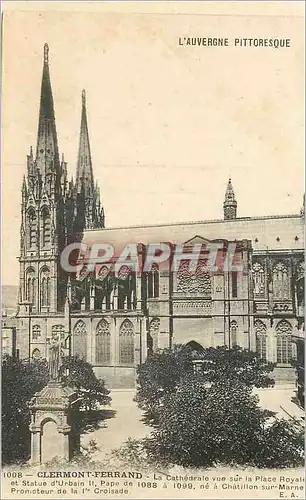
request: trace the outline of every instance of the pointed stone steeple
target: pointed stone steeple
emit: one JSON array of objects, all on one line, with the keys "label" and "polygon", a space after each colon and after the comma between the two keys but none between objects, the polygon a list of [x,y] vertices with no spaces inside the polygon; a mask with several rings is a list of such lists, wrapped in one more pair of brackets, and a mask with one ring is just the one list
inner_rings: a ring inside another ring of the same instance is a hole
[{"label": "pointed stone steeple", "polygon": [[[54,106],[49,69],[49,48],[46,43],[44,46],[44,56],[41,88],[39,118],[36,157],[35,163],[42,176],[43,182],[46,182],[46,176],[55,176],[55,173],[59,173],[59,158],[57,136],[55,122]],[[50,179],[48,179],[48,183],[50,184]]]},{"label": "pointed stone steeple", "polygon": [[235,200],[235,196],[233,188],[231,181],[231,178],[229,178],[225,195],[225,199],[223,204],[224,214],[224,219],[235,219],[237,215],[237,201]]},{"label": "pointed stone steeple", "polygon": [[82,92],[82,102],[81,123],[79,145],[77,163],[76,182],[75,184],[77,196],[77,205],[78,217],[84,221],[84,225],[83,229],[104,228],[104,215],[102,217],[100,197],[98,189],[94,181],[92,161],[90,147],[87,119],[86,100],[86,94],[84,89]]},{"label": "pointed stone steeple", "polygon": [[94,184],[92,164],[88,128],[87,122],[86,99],[86,94],[84,89],[82,92],[82,102],[81,123],[79,145],[77,164],[77,168],[76,183],[77,192],[80,193],[82,181],[84,184],[84,190],[86,199],[93,196],[94,188]]}]

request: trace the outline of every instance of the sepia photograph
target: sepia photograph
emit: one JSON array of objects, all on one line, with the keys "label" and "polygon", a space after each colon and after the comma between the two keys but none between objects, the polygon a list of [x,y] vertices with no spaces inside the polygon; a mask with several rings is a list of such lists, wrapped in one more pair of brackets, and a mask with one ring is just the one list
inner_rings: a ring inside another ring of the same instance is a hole
[{"label": "sepia photograph", "polygon": [[248,498],[273,499],[304,498],[304,348],[305,201],[304,186],[305,15],[303,2],[5,2],[2,7],[2,48],[1,333],[2,386],[1,393],[1,486],[3,499],[62,498],[190,498],[225,499]]}]

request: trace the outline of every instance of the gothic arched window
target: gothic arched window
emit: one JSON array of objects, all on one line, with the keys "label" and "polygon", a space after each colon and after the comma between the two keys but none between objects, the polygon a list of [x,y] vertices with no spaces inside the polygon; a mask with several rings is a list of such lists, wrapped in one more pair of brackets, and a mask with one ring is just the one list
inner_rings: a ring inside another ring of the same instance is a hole
[{"label": "gothic arched window", "polygon": [[49,210],[45,207],[44,207],[41,212],[41,239],[42,247],[46,247],[50,245],[51,239],[51,223],[50,214]]},{"label": "gothic arched window", "polygon": [[79,320],[76,324],[73,330],[73,352],[75,356],[77,356],[82,359],[86,360],[87,356],[87,334],[86,327],[85,323],[81,320]]},{"label": "gothic arched window", "polygon": [[52,338],[57,337],[59,336],[61,340],[62,339],[65,337],[65,329],[63,325],[53,325],[52,328]]},{"label": "gothic arched window", "polygon": [[237,335],[238,325],[236,321],[232,321],[230,325],[230,347],[233,347],[237,345]]},{"label": "gothic arched window", "polygon": [[283,299],[290,298],[290,282],[288,270],[286,266],[282,262],[278,262],[273,268],[273,294],[274,298]]},{"label": "gothic arched window", "polygon": [[211,281],[210,274],[204,270],[206,263],[204,260],[198,262],[197,267],[195,271],[190,269],[190,265],[189,261],[182,261],[177,274],[177,291],[186,293],[195,294],[199,294],[207,296],[211,296]]},{"label": "gothic arched window", "polygon": [[26,300],[30,302],[35,307],[36,291],[35,277],[35,273],[34,269],[30,268],[27,270],[26,277]]},{"label": "gothic arched window", "polygon": [[106,320],[102,319],[98,324],[96,330],[96,354],[95,358],[98,365],[103,365],[110,364],[111,358],[111,341],[109,324]]},{"label": "gothic arched window", "polygon": [[147,297],[150,298],[158,298],[159,296],[159,271],[157,263],[153,263],[150,270],[147,275]]},{"label": "gothic arched window", "polygon": [[268,359],[267,358],[267,337],[266,328],[265,324],[261,321],[260,320],[256,320],[254,324],[256,339],[256,351],[259,356],[264,360]]},{"label": "gothic arched window", "polygon": [[37,240],[37,222],[36,213],[34,209],[35,208],[30,208],[27,213],[27,233],[28,239],[27,237],[28,245],[29,249],[33,248],[36,246]]},{"label": "gothic arched window", "polygon": [[33,325],[32,330],[32,340],[38,340],[41,335],[41,327],[38,325]]},{"label": "gothic arched window", "polygon": [[265,274],[263,266],[259,263],[255,262],[252,267],[253,280],[254,290],[254,294],[257,296],[264,296],[265,294],[266,283],[265,278]]},{"label": "gothic arched window", "polygon": [[39,359],[41,357],[41,353],[39,349],[37,348],[33,350],[32,354],[32,358],[35,359]]},{"label": "gothic arched window", "polygon": [[285,320],[281,320],[276,327],[277,339],[277,363],[282,364],[289,364],[292,358],[292,327],[290,323]]},{"label": "gothic arched window", "polygon": [[41,307],[46,307],[50,306],[50,274],[49,269],[45,268],[41,271],[40,280],[40,301]]},{"label": "gothic arched window", "polygon": [[126,319],[122,324],[120,328],[119,335],[119,364],[127,364],[132,365],[134,362],[134,330],[133,325],[130,320]]},{"label": "gothic arched window", "polygon": [[148,348],[150,352],[155,352],[158,346],[158,335],[160,327],[160,319],[158,318],[153,318],[150,323],[149,330],[149,344]]}]

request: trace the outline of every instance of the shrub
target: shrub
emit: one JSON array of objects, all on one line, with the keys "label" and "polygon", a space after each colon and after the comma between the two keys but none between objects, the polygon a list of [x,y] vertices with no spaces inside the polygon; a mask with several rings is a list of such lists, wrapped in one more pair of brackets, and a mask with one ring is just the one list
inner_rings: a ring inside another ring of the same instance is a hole
[{"label": "shrub", "polygon": [[48,373],[47,362],[44,360],[37,360],[30,364],[27,360],[20,360],[14,357],[5,355],[2,359],[2,459],[3,463],[9,463],[13,461],[23,460],[28,457],[30,433],[29,435],[30,413],[28,404],[29,400],[34,396],[35,392],[40,391],[46,384],[48,380]]},{"label": "shrub", "polygon": [[274,385],[274,381],[268,374],[274,370],[274,365],[259,358],[256,353],[245,350],[237,346],[230,350],[225,347],[207,348],[196,354],[189,346],[176,345],[172,348],[158,351],[148,358],[143,365],[138,366],[138,388],[135,400],[144,412],[144,422],[154,427],[158,425],[158,419],[166,397],[176,391],[182,380],[191,376],[194,371],[194,362],[197,361],[199,377],[204,381],[215,383],[219,381],[238,381],[249,387],[268,387]]},{"label": "shrub", "polygon": [[245,465],[261,467],[282,467],[302,465],[303,461],[302,455],[303,443],[302,433],[296,430],[292,424],[282,420],[271,423],[270,419],[271,413],[258,407],[258,397],[251,394],[251,387],[247,387],[244,383],[228,381],[220,381],[210,386],[202,381],[200,376],[185,378],[174,393],[165,396],[164,405],[160,410],[159,423],[145,443],[146,449],[151,458],[170,464],[175,464],[183,466],[209,467],[221,463],[227,465]]}]

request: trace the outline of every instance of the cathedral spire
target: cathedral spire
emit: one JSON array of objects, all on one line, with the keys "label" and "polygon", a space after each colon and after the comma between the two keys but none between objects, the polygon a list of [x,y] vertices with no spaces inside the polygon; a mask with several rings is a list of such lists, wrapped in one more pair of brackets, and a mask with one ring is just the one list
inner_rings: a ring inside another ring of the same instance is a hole
[{"label": "cathedral spire", "polygon": [[59,158],[55,119],[53,99],[49,68],[49,48],[47,44],[44,45],[43,64],[43,68],[40,100],[39,119],[36,158],[36,164],[45,182],[46,175],[57,171],[59,166]]},{"label": "cathedral spire", "polygon": [[86,94],[84,89],[82,92],[82,102],[81,123],[79,145],[77,164],[77,168],[76,183],[77,192],[80,194],[82,182],[84,185],[84,193],[86,198],[92,198],[94,190],[94,184],[92,164],[90,148],[88,128],[87,122],[86,99]]},{"label": "cathedral spire", "polygon": [[231,180],[231,178],[229,178],[225,195],[225,199],[223,204],[224,214],[224,219],[235,219],[237,215],[237,201],[236,201],[234,192]]}]

